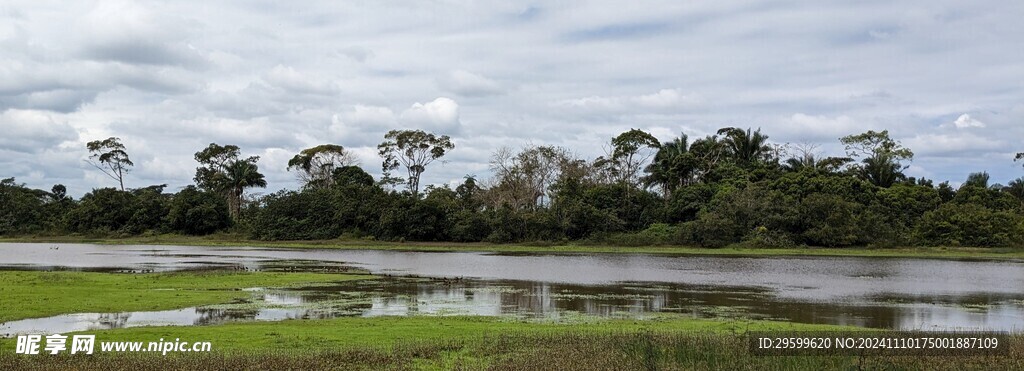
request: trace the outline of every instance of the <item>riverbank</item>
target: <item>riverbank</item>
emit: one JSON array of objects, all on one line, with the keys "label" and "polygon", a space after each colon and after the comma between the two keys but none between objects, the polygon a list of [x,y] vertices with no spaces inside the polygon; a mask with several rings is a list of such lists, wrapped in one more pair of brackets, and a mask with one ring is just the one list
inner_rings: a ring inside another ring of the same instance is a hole
[{"label": "riverbank", "polygon": [[165,273],[115,274],[111,273],[79,272],[0,271],[0,296],[3,302],[0,306],[0,323],[20,319],[45,317],[71,313],[105,313],[167,310],[194,306],[225,303],[249,298],[250,294],[241,289],[260,287],[289,287],[319,283],[366,279],[373,279],[372,275],[306,273],[200,271]]},{"label": "riverbank", "polygon": [[118,245],[172,245],[224,247],[233,246],[244,246],[278,248],[298,248],[443,252],[488,252],[513,254],[522,253],[548,254],[553,253],[571,253],[625,254],[632,253],[695,256],[812,256],[945,259],[966,260],[1024,260],[1024,249],[959,247],[910,247],[882,248],[864,247],[830,248],[815,247],[774,249],[741,247],[709,248],[686,246],[648,246],[632,247],[576,244],[503,244],[436,242],[391,242],[360,240],[271,241],[249,240],[233,234],[219,234],[208,236],[159,235],[122,238],[98,238],[83,236],[62,236],[8,237],[0,238],[0,243],[80,243]]},{"label": "riverbank", "polygon": [[272,323],[248,323],[201,327],[152,327],[88,332],[95,335],[97,343],[109,341],[149,342],[170,339],[190,342],[210,342],[212,351],[208,353],[171,353],[167,355],[140,353],[101,353],[91,356],[13,356],[14,340],[0,340],[0,365],[12,369],[129,369],[133,370],[198,369],[247,370],[262,369],[478,369],[501,370],[543,369],[696,369],[700,370],[829,369],[1020,369],[1024,364],[1024,337],[1010,337],[1006,356],[959,356],[951,363],[949,357],[931,356],[918,357],[796,356],[777,357],[751,355],[746,331],[820,330],[828,326],[763,322],[669,319],[644,321],[604,320],[588,323],[515,322],[491,317],[379,317],[375,318],[343,318],[328,320],[295,320]]},{"label": "riverbank", "polygon": [[[641,318],[625,319],[573,315],[545,318],[466,316],[352,317],[239,322],[216,325],[139,327],[66,333],[96,335],[97,348],[101,342],[153,342],[174,340],[211,343],[211,353],[146,354],[101,352],[92,356],[15,355],[16,339],[0,339],[0,369],[215,369],[238,370],[271,369],[486,369],[507,370],[530,369],[728,369],[745,370],[782,369],[1018,369],[1024,366],[1024,336],[1011,335],[1008,356],[956,357],[957,362],[948,362],[949,357],[857,357],[853,356],[771,357],[750,355],[747,333],[794,331],[878,331],[854,327],[743,319],[708,319],[676,314],[652,314]],[[232,301],[249,296],[244,287],[291,287],[318,283],[370,279],[375,276],[345,273],[198,271],[167,273],[132,273],[0,271],[0,295],[5,299],[0,308],[0,322],[16,318],[32,318],[61,313],[114,312],[167,309]]]}]

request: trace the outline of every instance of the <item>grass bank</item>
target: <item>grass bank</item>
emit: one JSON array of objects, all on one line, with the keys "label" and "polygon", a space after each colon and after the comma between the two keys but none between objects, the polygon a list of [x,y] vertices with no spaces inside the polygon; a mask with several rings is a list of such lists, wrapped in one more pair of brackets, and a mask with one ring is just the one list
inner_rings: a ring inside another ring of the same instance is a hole
[{"label": "grass bank", "polygon": [[411,242],[405,243],[358,240],[278,241],[266,241],[250,240],[235,234],[219,234],[204,237],[173,235],[164,235],[122,238],[95,238],[84,236],[67,236],[0,238],[0,242],[49,243],[85,243],[118,245],[133,244],[160,245],[221,246],[243,246],[287,248],[358,249],[442,252],[465,251],[508,253],[634,253],[703,256],[821,256],[848,257],[911,258],[1001,260],[1024,260],[1024,249],[955,247],[916,247],[882,248],[857,247],[841,248],[795,248],[773,249],[730,247],[716,249],[685,246],[648,246],[632,247],[574,244],[507,244],[428,242]]},{"label": "grass bank", "polygon": [[[210,341],[218,352],[243,352],[272,350],[291,353],[301,353],[311,349],[370,348],[387,348],[408,342],[477,341],[489,335],[508,333],[527,334],[545,334],[567,332],[596,334],[644,331],[656,331],[727,334],[751,331],[784,331],[857,329],[848,327],[767,321],[698,319],[684,316],[661,316],[645,320],[631,320],[587,318],[563,321],[524,320],[501,317],[480,317],[413,316],[409,317],[347,317],[319,320],[292,320],[269,322],[251,322],[206,326],[168,327],[141,327],[87,332],[104,341],[156,341],[160,339],[179,338],[185,341]],[[0,352],[5,352],[14,345],[10,339],[4,339]]]},{"label": "grass bank", "polygon": [[187,353],[164,356],[139,353],[102,354],[94,356],[17,356],[12,354],[10,341],[0,342],[0,365],[13,369],[123,369],[127,370],[204,369],[244,370],[263,369],[453,369],[527,370],[538,369],[649,369],[744,370],[921,369],[1019,369],[1024,366],[1024,341],[1019,337],[1013,337],[1009,356],[950,357],[934,356],[921,357],[791,356],[775,357],[750,355],[744,329],[774,330],[818,329],[822,326],[759,322],[739,322],[681,319],[657,321],[602,321],[582,324],[526,323],[509,322],[494,318],[436,317],[406,318],[349,318],[330,320],[235,324],[206,327],[138,328],[97,332],[97,341],[127,340],[134,341],[154,341],[160,338],[179,338],[185,341],[211,341],[214,347],[211,353]]},{"label": "grass bank", "polygon": [[192,272],[127,274],[76,272],[0,271],[0,322],[70,313],[83,313],[163,310],[229,302],[236,299],[249,298],[249,293],[240,290],[244,288],[261,287],[282,287],[304,284],[373,278],[369,275],[342,274],[208,271]]},{"label": "grass bank", "polygon": [[[749,355],[746,333],[758,331],[869,331],[848,327],[767,321],[700,319],[677,315],[662,315],[643,320],[607,319],[571,316],[558,321],[489,317],[347,317],[333,319],[235,323],[211,326],[145,327],[83,332],[96,335],[97,342],[118,341],[148,342],[175,339],[190,342],[211,342],[212,353],[149,354],[143,353],[102,353],[91,356],[14,355],[16,339],[0,339],[0,369],[109,369],[134,370],[199,369],[237,370],[286,369],[480,369],[503,370],[544,369],[725,369],[744,370],[799,369],[1021,369],[1024,365],[1024,339],[1013,336],[1009,357],[856,357],[852,356],[774,357]],[[167,309],[224,302],[249,295],[237,289],[248,287],[276,287],[368,278],[373,276],[348,274],[250,272],[196,272],[129,274],[72,272],[0,271],[0,321],[73,312],[108,312]]]}]

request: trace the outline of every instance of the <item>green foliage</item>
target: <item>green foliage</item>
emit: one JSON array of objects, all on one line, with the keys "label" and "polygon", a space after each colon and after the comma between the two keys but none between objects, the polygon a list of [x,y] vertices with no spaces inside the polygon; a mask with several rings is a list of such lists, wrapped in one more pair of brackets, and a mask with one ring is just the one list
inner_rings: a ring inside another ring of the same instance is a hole
[{"label": "green foliage", "polygon": [[692,224],[693,240],[703,246],[712,247],[720,247],[739,242],[759,228],[763,228],[772,233],[791,233],[799,223],[799,217],[793,199],[778,191],[754,185],[741,189],[729,188],[717,193],[709,205]]},{"label": "green foliage", "polygon": [[294,170],[299,172],[299,177],[306,187],[319,188],[332,186],[335,179],[334,175],[337,170],[354,165],[356,161],[355,156],[340,145],[324,144],[302,150],[288,162],[288,170]]},{"label": "green foliage", "polygon": [[208,147],[195,154],[195,159],[201,166],[197,168],[195,178],[197,185],[202,189],[224,195],[227,200],[231,216],[237,220],[241,214],[243,197],[245,189],[253,187],[265,188],[267,184],[263,174],[259,173],[257,163],[260,156],[252,156],[240,160],[240,147],[233,145],[222,146],[212,142]]},{"label": "green foliage", "polygon": [[378,145],[379,154],[383,158],[382,169],[386,173],[401,166],[405,167],[408,175],[408,190],[414,194],[419,192],[419,180],[427,165],[440,158],[455,147],[449,136],[445,135],[438,136],[432,133],[428,133],[421,130],[391,130],[385,136],[385,141]]},{"label": "green foliage", "polygon": [[994,211],[981,205],[969,204],[945,204],[936,209],[925,214],[918,228],[918,232],[923,242],[927,244],[949,246],[1008,246],[1020,244],[1024,234],[1024,222],[1021,215],[1005,211]]},{"label": "green foliage", "polygon": [[169,212],[170,201],[169,196],[163,194],[164,185],[152,187],[131,191],[134,199],[130,209],[132,213],[130,218],[125,226],[121,229],[122,233],[131,234],[137,234],[151,230],[160,231],[166,228],[165,220]]},{"label": "green foliage", "polygon": [[800,205],[800,213],[803,230],[800,236],[804,242],[811,245],[833,247],[853,245],[860,240],[860,236],[864,234],[858,221],[862,206],[846,200],[839,196],[826,194],[814,194],[803,199]]},{"label": "green foliage", "polygon": [[761,133],[760,129],[753,131],[749,128],[745,131],[741,129],[733,127],[728,127],[718,130],[717,134],[723,136],[723,143],[730,157],[736,162],[743,167],[753,167],[757,165],[772,160],[772,148],[768,143],[768,136]]},{"label": "green foliage", "polygon": [[108,232],[120,230],[134,214],[130,208],[132,198],[130,193],[111,188],[101,188],[84,195],[77,208],[67,215],[67,225],[69,230],[83,233],[101,230]]},{"label": "green foliage", "polygon": [[226,181],[226,169],[230,163],[237,160],[240,155],[240,147],[233,145],[222,146],[212,142],[207,148],[195,153],[194,158],[201,166],[196,169],[195,182],[202,189],[215,192],[223,192],[227,190]]},{"label": "green foliage", "polygon": [[254,238],[266,240],[308,240],[336,238],[342,234],[343,226],[334,222],[333,217],[334,211],[331,203],[330,190],[316,190],[292,191],[282,191],[265,196],[261,201],[263,206],[250,215],[246,222],[250,225],[251,234]]},{"label": "green foliage", "polygon": [[210,192],[203,191],[194,186],[188,186],[174,196],[171,200],[167,218],[169,227],[176,232],[189,235],[206,235],[229,227],[231,222],[226,201],[221,197]]},{"label": "green foliage", "polygon": [[492,229],[486,216],[467,210],[461,210],[449,216],[450,220],[450,229],[447,233],[451,240],[457,242],[476,242],[483,241],[492,233]]},{"label": "green foliage", "polygon": [[711,200],[715,193],[711,185],[701,183],[683,187],[672,193],[665,210],[665,220],[672,223],[681,222],[685,222],[695,220],[703,207]]},{"label": "green foliage", "polygon": [[1010,182],[1004,190],[1007,193],[1012,196],[1020,202],[1021,209],[1024,210],[1024,178],[1020,178]]},{"label": "green foliage", "polygon": [[887,131],[878,132],[869,131],[861,134],[847,136],[840,139],[841,143],[845,145],[848,156],[855,158],[863,158],[860,164],[852,169],[853,173],[879,187],[889,187],[906,177],[902,172],[906,167],[901,162],[912,160],[914,153],[909,149],[904,147],[897,141],[890,138]]},{"label": "green foliage", "polygon": [[22,184],[17,184],[14,178],[0,179],[0,235],[24,234],[38,231],[44,229],[45,219],[44,205],[45,199],[40,192],[29,189]]},{"label": "green foliage", "polygon": [[632,129],[618,135],[611,139],[612,153],[608,163],[614,167],[613,173],[620,182],[627,183],[631,185],[636,185],[633,182],[637,177],[642,165],[650,155],[649,150],[660,148],[660,142],[651,134],[638,129]]},{"label": "green foliage", "polygon": [[[735,245],[760,248],[801,246],[906,246],[936,244],[971,246],[1024,246],[1024,178],[1002,185],[992,184],[988,173],[972,173],[960,189],[902,174],[913,153],[883,131],[841,137],[850,157],[821,157],[803,146],[803,154],[779,162],[780,147],[759,130],[727,127],[713,135],[691,141],[685,134],[662,144],[649,133],[634,128],[612,138],[609,158],[579,159],[567,148],[531,145],[518,152],[500,148],[490,160],[493,178],[483,181],[467,175],[462,184],[420,187],[419,180],[426,166],[455,148],[450,138],[416,130],[390,130],[379,147],[384,173],[379,181],[358,166],[342,145],[327,144],[305,149],[289,161],[289,170],[298,172],[305,185],[298,191],[283,190],[243,204],[245,190],[268,185],[257,165],[258,156],[242,158],[239,146],[211,144],[197,153],[196,186],[186,187],[176,194],[164,194],[162,185],[127,191],[108,188],[94,190],[76,202],[60,184],[47,191],[29,188],[7,179],[0,182],[0,235],[80,233],[122,236],[167,232],[201,236],[235,226],[252,238],[263,240],[319,240],[361,238],[395,241],[428,241],[550,243],[578,240],[627,245],[687,244],[714,247]],[[89,148],[101,164],[131,166],[117,137],[90,143]],[[393,192],[390,171],[402,167],[407,171],[409,192]]]},{"label": "green foliage", "polygon": [[611,235],[606,238],[601,242],[616,246],[650,246],[680,244],[682,242],[682,232],[679,226],[662,223],[654,223],[647,228],[641,231],[629,233],[623,233]]},{"label": "green foliage", "polygon": [[168,199],[161,194],[162,187],[159,189],[144,189],[133,191],[122,191],[112,188],[105,188],[97,189],[83,196],[77,207],[69,212],[66,216],[67,228],[71,231],[82,233],[103,233],[134,234],[152,230],[161,230],[165,227],[164,218],[168,212]]},{"label": "green foliage", "polygon": [[398,196],[393,207],[387,208],[381,213],[378,234],[380,238],[390,240],[430,241],[443,240],[445,228],[444,223],[446,219],[442,209],[435,203],[419,201],[416,197],[407,193]]},{"label": "green foliage", "polygon": [[951,202],[957,204],[972,204],[982,206],[991,210],[1008,211],[1019,210],[1020,202],[1012,193],[1003,191],[1002,189],[983,187],[974,184],[966,183],[957,192]]},{"label": "green foliage", "polygon": [[342,187],[371,187],[374,183],[373,177],[357,166],[351,165],[334,169],[331,176],[332,180],[331,185],[336,185]]},{"label": "green foliage", "polygon": [[331,188],[306,189],[302,191],[281,191],[265,196],[252,206],[245,222],[253,238],[265,240],[308,240],[337,238],[346,232],[371,233],[377,230],[379,216],[390,204],[386,194],[378,188],[369,186],[350,185],[344,186],[338,185]]}]

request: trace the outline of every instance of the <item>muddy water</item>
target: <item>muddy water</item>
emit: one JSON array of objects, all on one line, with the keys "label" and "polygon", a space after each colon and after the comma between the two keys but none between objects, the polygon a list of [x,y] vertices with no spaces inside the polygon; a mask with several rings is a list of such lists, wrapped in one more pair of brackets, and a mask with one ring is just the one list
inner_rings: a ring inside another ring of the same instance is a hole
[{"label": "muddy water", "polygon": [[254,290],[252,302],[233,306],[216,306],[169,311],[109,314],[75,314],[0,324],[0,336],[7,334],[157,325],[202,325],[237,321],[392,315],[498,315],[552,318],[581,315],[612,317],[646,317],[670,312],[702,317],[752,318],[884,328],[940,330],[969,329],[1024,331],[1024,262],[946,261],[941,260],[805,257],[752,258],[742,257],[681,257],[648,255],[576,254],[569,255],[364,251],[158,246],[109,246],[62,244],[0,244],[0,267],[8,269],[72,269],[141,272],[208,268],[334,270],[350,267],[390,276],[382,280],[351,282],[293,290]]}]

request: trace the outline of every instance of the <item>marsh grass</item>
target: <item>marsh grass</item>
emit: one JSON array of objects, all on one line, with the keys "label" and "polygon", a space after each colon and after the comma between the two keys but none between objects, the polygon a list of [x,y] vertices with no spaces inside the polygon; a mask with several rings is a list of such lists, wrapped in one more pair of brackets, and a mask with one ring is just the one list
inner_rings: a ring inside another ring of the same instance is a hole
[{"label": "marsh grass", "polygon": [[29,318],[36,318],[69,313],[94,313],[165,310],[218,303],[236,303],[242,299],[249,299],[252,294],[241,289],[256,287],[295,287],[346,281],[373,279],[370,275],[345,274],[218,271],[129,274],[121,274],[90,272],[78,272],[0,271],[0,322]]},{"label": "marsh grass", "polygon": [[756,356],[748,354],[746,336],[742,334],[684,333],[640,331],[595,334],[582,332],[522,333],[513,331],[487,335],[473,340],[433,340],[352,346],[330,351],[292,352],[256,351],[161,356],[157,355],[129,354],[91,356],[30,356],[0,355],[0,369],[48,370],[102,369],[119,370],[168,370],[191,369],[218,370],[308,370],[328,369],[351,370],[457,369],[462,370],[717,370],[855,370],[866,369],[889,370],[1008,370],[1024,368],[1024,336],[1011,337],[1010,354],[1005,356],[954,357],[940,356],[908,357],[801,356]]}]

